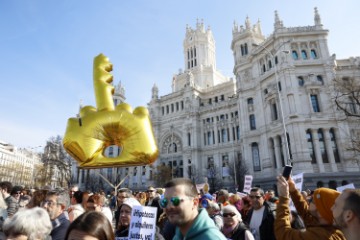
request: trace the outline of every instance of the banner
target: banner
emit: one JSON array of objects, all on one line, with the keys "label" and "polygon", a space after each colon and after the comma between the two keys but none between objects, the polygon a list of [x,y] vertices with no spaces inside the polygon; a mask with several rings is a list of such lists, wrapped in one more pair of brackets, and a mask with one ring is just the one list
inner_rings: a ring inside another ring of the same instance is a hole
[{"label": "banner", "polygon": [[244,184],[243,192],[250,193],[251,188],[253,179],[253,176],[251,175],[245,175],[245,179]]}]

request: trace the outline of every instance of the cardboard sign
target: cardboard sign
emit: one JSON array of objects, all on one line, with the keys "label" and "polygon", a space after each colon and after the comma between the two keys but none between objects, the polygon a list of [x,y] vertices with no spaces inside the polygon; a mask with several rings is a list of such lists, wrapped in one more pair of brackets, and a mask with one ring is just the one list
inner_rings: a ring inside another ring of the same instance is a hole
[{"label": "cardboard sign", "polygon": [[129,232],[128,239],[154,240],[155,240],[156,225],[157,209],[156,207],[134,206],[132,210],[131,216],[131,220],[129,228]]},{"label": "cardboard sign", "polygon": [[250,193],[251,188],[253,179],[253,176],[251,175],[245,175],[245,179],[244,184],[243,192]]},{"label": "cardboard sign", "polygon": [[[295,175],[291,176],[291,177],[293,180],[295,184],[295,188],[301,192],[302,191],[303,181],[303,173],[302,173]],[[290,198],[290,200],[289,204],[290,210],[296,210],[295,206],[294,205],[292,200]]]}]

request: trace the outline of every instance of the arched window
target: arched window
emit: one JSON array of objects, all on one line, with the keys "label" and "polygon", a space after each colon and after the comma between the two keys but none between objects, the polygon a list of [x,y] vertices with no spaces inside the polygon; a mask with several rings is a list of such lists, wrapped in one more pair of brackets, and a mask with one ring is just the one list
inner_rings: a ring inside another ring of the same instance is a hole
[{"label": "arched window", "polygon": [[334,129],[330,129],[329,133],[330,135],[330,139],[333,152],[335,160],[336,163],[340,163],[340,159],[338,150],[337,145],[336,138],[335,134]]},{"label": "arched window", "polygon": [[278,64],[278,56],[275,56],[275,64]]},{"label": "arched window", "polygon": [[306,50],[301,50],[302,59],[306,60],[307,59],[307,55]]},{"label": "arched window", "polygon": [[300,86],[304,86],[304,82],[305,84],[304,79],[302,76],[299,76],[298,79],[298,85]]},{"label": "arched window", "polygon": [[243,45],[239,46],[241,47],[241,55],[244,56],[244,49]]},{"label": "arched window", "polygon": [[261,171],[260,163],[260,159],[259,152],[258,144],[254,142],[254,143],[251,144],[252,157],[253,161],[253,167],[254,171]]},{"label": "arched window", "polygon": [[171,143],[173,144],[169,144],[168,151],[168,153],[176,153],[177,151],[177,147],[176,143]]},{"label": "arched window", "polygon": [[262,68],[263,72],[264,74],[266,71],[266,65],[264,63]]},{"label": "arched window", "polygon": [[316,162],[316,157],[314,147],[313,139],[312,135],[311,130],[307,130],[306,135],[307,139],[308,147],[310,153],[310,157],[312,160],[312,162],[310,163],[315,164]]},{"label": "arched window", "polygon": [[272,67],[272,63],[270,59],[268,62],[268,68],[271,69]]},{"label": "arched window", "polygon": [[298,60],[298,54],[296,50],[293,50],[292,52],[292,56],[294,60]]},{"label": "arched window", "polygon": [[318,131],[318,135],[320,150],[322,157],[323,162],[325,163],[329,163],[329,161],[327,155],[325,141],[323,131],[324,130],[320,129]]},{"label": "arched window", "polygon": [[311,57],[312,59],[316,59],[317,58],[317,54],[315,49],[311,49]]}]

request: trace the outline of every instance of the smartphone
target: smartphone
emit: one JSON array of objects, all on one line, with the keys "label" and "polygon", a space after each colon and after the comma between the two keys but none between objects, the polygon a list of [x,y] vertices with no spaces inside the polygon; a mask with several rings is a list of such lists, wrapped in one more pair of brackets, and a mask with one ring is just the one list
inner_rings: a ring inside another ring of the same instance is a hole
[{"label": "smartphone", "polygon": [[283,170],[283,172],[282,176],[287,180],[289,179],[292,169],[292,166],[290,165],[286,165]]}]

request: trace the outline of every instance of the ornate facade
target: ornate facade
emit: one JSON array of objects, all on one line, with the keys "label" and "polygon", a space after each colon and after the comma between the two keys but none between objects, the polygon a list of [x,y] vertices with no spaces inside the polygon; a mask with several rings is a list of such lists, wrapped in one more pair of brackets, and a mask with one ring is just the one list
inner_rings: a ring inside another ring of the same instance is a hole
[{"label": "ornate facade", "polygon": [[[293,163],[293,173],[305,173],[305,187],[313,188],[317,186],[334,186],[352,182],[360,185],[358,174],[360,169],[359,158],[347,148],[351,135],[357,134],[358,122],[350,122],[346,120],[343,113],[336,108],[333,99],[334,93],[333,82],[335,78],[359,80],[360,72],[359,58],[339,60],[329,52],[327,40],[328,30],[324,29],[318,12],[315,7],[314,26],[294,27],[286,27],[276,11],[273,33],[268,37],[263,36],[260,21],[253,25],[247,17],[243,27],[235,23],[232,32],[233,38],[231,43],[234,59],[234,71],[235,79],[227,77],[217,70],[215,41],[210,28],[205,29],[203,22],[197,22],[195,30],[187,26],[183,44],[184,68],[172,77],[172,93],[159,97],[159,88],[154,84],[151,100],[148,105],[160,154],[155,165],[164,164],[172,168],[174,177],[188,177],[199,183],[203,183],[205,177],[210,178],[216,175],[222,186],[234,189],[236,181],[232,173],[235,160],[240,160],[247,166],[249,173],[254,176],[254,184],[266,188],[272,188],[276,178],[286,164]],[[107,170],[109,179],[115,182],[128,175],[124,185],[133,189],[142,189],[153,184],[151,180],[154,168],[147,166]]]}]

